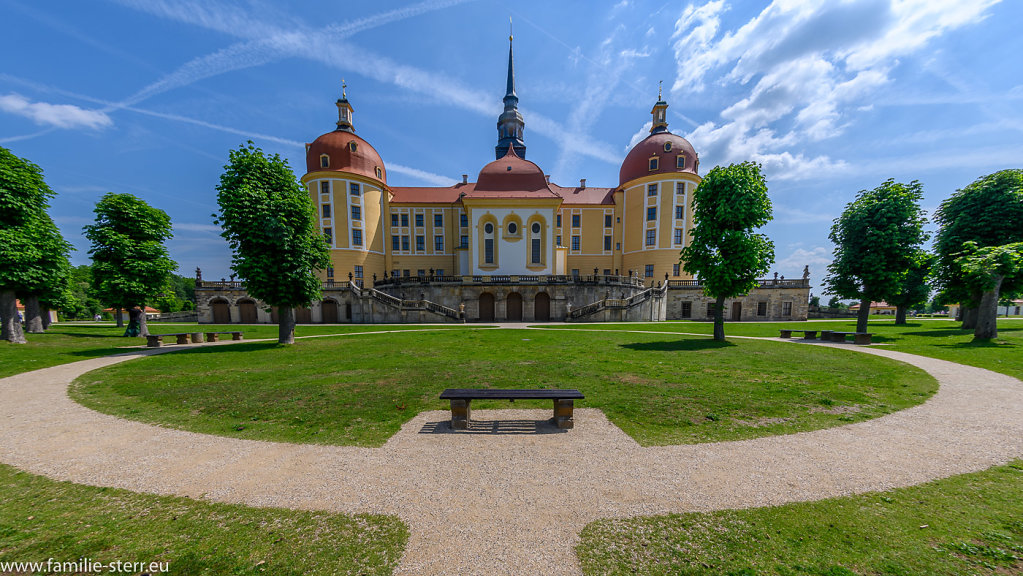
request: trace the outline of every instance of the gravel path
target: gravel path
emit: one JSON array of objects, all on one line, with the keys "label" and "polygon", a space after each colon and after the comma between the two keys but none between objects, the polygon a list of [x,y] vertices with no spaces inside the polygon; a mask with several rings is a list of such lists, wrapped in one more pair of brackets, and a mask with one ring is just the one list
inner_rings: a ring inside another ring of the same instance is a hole
[{"label": "gravel path", "polygon": [[[916,365],[937,377],[941,389],[925,404],[874,420],[826,430],[736,442],[642,448],[593,408],[576,410],[576,429],[562,433],[541,420],[551,417],[548,410],[474,410],[474,430],[467,434],[448,431],[446,410],[420,413],[380,449],[300,445],[231,439],[160,428],[94,412],[67,398],[67,384],[84,372],[161,351],[144,351],[78,362],[0,379],[0,461],[31,472],[78,483],[252,505],[399,515],[412,532],[397,574],[580,574],[573,548],[584,525],[599,518],[762,506],[887,489],[983,469],[1023,456],[1023,381],[989,371],[873,347],[855,347],[858,352],[884,356]],[[784,340],[778,345],[806,345]]]}]

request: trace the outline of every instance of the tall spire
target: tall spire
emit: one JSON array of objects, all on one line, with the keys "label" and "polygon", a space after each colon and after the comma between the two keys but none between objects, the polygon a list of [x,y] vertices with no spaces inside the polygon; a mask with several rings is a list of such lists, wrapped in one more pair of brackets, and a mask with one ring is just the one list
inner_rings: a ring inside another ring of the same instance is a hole
[{"label": "tall spire", "polygon": [[341,131],[354,132],[353,117],[353,108],[347,99],[346,92],[346,83],[342,79],[342,94],[341,98],[337,100],[336,104],[338,111],[339,118],[337,124],[337,130]]},{"label": "tall spire", "polygon": [[503,100],[505,109],[499,117],[497,124],[499,140],[495,150],[495,155],[498,160],[507,153],[510,145],[518,157],[525,158],[526,149],[523,138],[524,128],[524,120],[517,107],[518,98],[515,92],[514,77],[513,51],[512,47],[513,35],[509,34],[509,50],[506,93]]}]

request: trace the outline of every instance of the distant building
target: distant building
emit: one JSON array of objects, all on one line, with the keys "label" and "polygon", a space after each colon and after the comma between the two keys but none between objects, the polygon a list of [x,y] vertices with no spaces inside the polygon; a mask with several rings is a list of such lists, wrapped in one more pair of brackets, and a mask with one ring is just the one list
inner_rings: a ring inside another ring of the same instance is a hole
[{"label": "distant building", "polygon": [[[461,182],[445,187],[389,187],[385,162],[370,143],[355,133],[354,108],[343,89],[335,128],[306,145],[307,172],[301,178],[316,208],[318,226],[330,244],[331,267],[322,272],[325,299],[297,312],[299,322],[400,322],[481,320],[655,320],[711,317],[712,310],[698,283],[682,269],[678,253],[690,240],[693,192],[700,182],[698,154],[687,140],[668,131],[667,102],[660,98],[653,104],[651,134],[631,149],[622,163],[617,186],[562,186],[553,182],[536,163],[526,159],[525,121],[518,109],[512,50],[509,46],[504,112],[498,117],[495,160],[483,167],[474,182],[464,175]],[[764,280],[750,295],[726,303],[728,319],[806,319],[809,293],[808,277],[800,280]],[[275,322],[275,312],[247,297],[239,282],[205,282],[197,278],[197,306],[200,322]]]},{"label": "distant building", "polygon": [[[870,314],[887,315],[895,315],[897,311],[897,306],[888,304],[887,302],[870,302]],[[861,304],[857,303],[850,306],[849,309],[852,312],[858,312]]]}]

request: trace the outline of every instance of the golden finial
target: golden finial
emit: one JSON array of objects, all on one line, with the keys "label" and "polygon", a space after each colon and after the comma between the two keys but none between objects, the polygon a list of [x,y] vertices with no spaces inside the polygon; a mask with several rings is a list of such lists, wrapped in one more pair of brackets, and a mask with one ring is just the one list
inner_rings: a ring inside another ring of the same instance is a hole
[{"label": "golden finial", "polygon": [[658,97],[658,101],[662,101],[662,88],[663,80],[659,80]]},{"label": "golden finial", "polygon": [[344,79],[342,79],[342,99],[346,99],[346,83]]},{"label": "golden finial", "polygon": [[511,42],[513,39],[513,30],[512,17],[509,17],[509,41]]}]

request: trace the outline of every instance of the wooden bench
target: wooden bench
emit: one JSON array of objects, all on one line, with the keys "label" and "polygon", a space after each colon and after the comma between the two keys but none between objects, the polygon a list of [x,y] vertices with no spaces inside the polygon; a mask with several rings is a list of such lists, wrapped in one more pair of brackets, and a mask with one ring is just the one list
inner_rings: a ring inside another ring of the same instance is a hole
[{"label": "wooden bench", "polygon": [[[189,344],[189,336],[193,336],[197,333],[172,333],[170,334],[150,334],[146,336],[147,340],[147,347],[161,347],[162,345],[163,338],[172,336],[176,337],[176,344]],[[201,332],[199,336],[198,342],[202,342]]]},{"label": "wooden bench", "polygon": [[584,395],[576,389],[445,389],[439,399],[449,399],[452,413],[451,428],[458,430],[467,430],[471,417],[470,403],[472,399],[491,400],[495,399],[512,401],[532,399],[553,400],[554,406],[554,422],[559,429],[570,429],[574,427],[573,412],[575,399],[583,399]]},{"label": "wooden bench", "polygon": [[[830,341],[844,343],[850,335],[854,337],[854,344],[867,345],[872,344],[872,337],[873,333],[861,332],[847,332],[831,331],[829,337]],[[822,334],[822,339],[824,338]]]},{"label": "wooden bench", "polygon": [[791,338],[792,333],[797,332],[803,333],[804,335],[803,339],[808,340],[815,340],[817,336],[818,330],[782,329],[779,329],[780,334],[779,338]]},{"label": "wooden bench", "polygon": [[205,332],[206,341],[211,342],[219,342],[219,335],[224,334],[228,334],[232,335],[232,340],[237,341],[243,340],[243,332],[239,331],[229,331],[225,332]]}]

